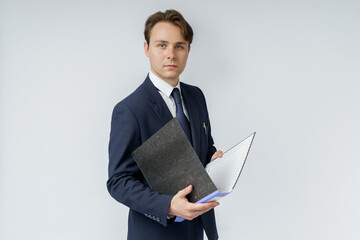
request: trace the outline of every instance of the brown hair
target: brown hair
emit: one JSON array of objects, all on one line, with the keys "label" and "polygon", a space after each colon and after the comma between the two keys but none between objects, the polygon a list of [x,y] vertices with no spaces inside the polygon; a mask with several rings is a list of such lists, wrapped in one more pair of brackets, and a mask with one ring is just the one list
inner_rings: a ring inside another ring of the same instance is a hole
[{"label": "brown hair", "polygon": [[161,11],[155,13],[148,17],[148,18],[145,24],[144,36],[147,43],[149,46],[150,40],[150,36],[152,28],[154,27],[156,23],[161,22],[168,22],[173,24],[179,27],[180,28],[182,33],[185,40],[189,42],[189,47],[192,42],[193,36],[193,31],[191,27],[181,14],[178,11],[174,10],[166,10],[165,12],[161,12]]}]

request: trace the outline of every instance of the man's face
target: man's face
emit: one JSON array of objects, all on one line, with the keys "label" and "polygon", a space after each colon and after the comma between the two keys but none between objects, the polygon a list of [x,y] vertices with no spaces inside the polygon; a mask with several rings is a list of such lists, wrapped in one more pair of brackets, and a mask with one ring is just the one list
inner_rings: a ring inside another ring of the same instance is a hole
[{"label": "man's face", "polygon": [[179,27],[167,22],[159,22],[151,29],[149,44],[144,43],[144,48],[146,56],[149,57],[152,72],[157,76],[163,80],[175,87],[178,82],[179,76],[184,70],[190,49],[188,42],[184,38]]}]

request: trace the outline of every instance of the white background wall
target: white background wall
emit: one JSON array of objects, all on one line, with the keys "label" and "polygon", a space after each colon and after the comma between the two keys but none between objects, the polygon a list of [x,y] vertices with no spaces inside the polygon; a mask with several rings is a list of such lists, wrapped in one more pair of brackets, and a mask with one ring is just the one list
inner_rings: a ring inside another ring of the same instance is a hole
[{"label": "white background wall", "polygon": [[359,104],[360,100],[360,30],[360,2],[355,0],[231,1],[88,1],[2,0],[0,7],[0,148],[0,239],[9,240],[26,239],[30,240],[125,239],[127,226],[127,208],[111,198],[106,189],[107,171],[107,151],[111,112],[114,105],[134,90],[144,79],[149,69],[148,61],[143,52],[143,28],[146,18],[155,11],[173,8],[181,11],[193,27],[195,35],[187,68],[182,76],[183,81],[201,87],[207,98],[215,141],[218,148],[225,150],[254,131],[258,132],[244,171],[232,195],[224,199],[216,210],[220,239],[275,240],[360,239],[360,199],[360,152],[359,148],[360,126]]}]

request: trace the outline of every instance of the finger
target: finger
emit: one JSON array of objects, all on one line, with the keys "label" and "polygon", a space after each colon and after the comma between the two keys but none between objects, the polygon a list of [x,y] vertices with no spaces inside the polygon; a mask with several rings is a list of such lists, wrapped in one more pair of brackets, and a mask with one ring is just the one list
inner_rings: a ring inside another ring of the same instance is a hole
[{"label": "finger", "polygon": [[195,213],[198,217],[199,216],[209,211],[215,207],[208,207],[210,208],[203,209],[199,211],[194,212],[194,215]]},{"label": "finger", "polygon": [[219,203],[214,201],[213,202],[203,203],[193,204],[195,203],[189,203],[189,206],[187,210],[187,216],[185,216],[186,219],[191,220],[201,215],[219,205]]},{"label": "finger", "polygon": [[217,151],[218,153],[218,157],[222,157],[223,156],[223,152],[221,150]]},{"label": "finger", "polygon": [[219,150],[215,152],[212,157],[211,160],[212,161],[219,157],[222,157],[223,156],[223,152],[220,150]]},{"label": "finger", "polygon": [[193,209],[194,211],[198,211],[202,212],[203,211],[207,211],[219,205],[219,203],[215,201],[211,202],[203,203],[199,204],[195,204],[193,205]]},{"label": "finger", "polygon": [[219,151],[216,151],[214,155],[217,157],[222,157],[223,156],[223,152],[221,150],[217,150]]}]

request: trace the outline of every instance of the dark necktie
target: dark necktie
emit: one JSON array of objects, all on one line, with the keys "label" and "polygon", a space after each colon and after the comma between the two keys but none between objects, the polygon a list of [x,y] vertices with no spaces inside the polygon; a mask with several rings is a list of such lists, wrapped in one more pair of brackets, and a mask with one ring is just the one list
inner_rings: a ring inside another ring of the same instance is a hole
[{"label": "dark necktie", "polygon": [[180,92],[178,88],[174,88],[172,93],[171,95],[173,96],[176,106],[176,117],[185,133],[190,142],[191,143],[192,143],[191,132],[189,121],[187,119],[183,111],[182,103],[180,95]]}]

